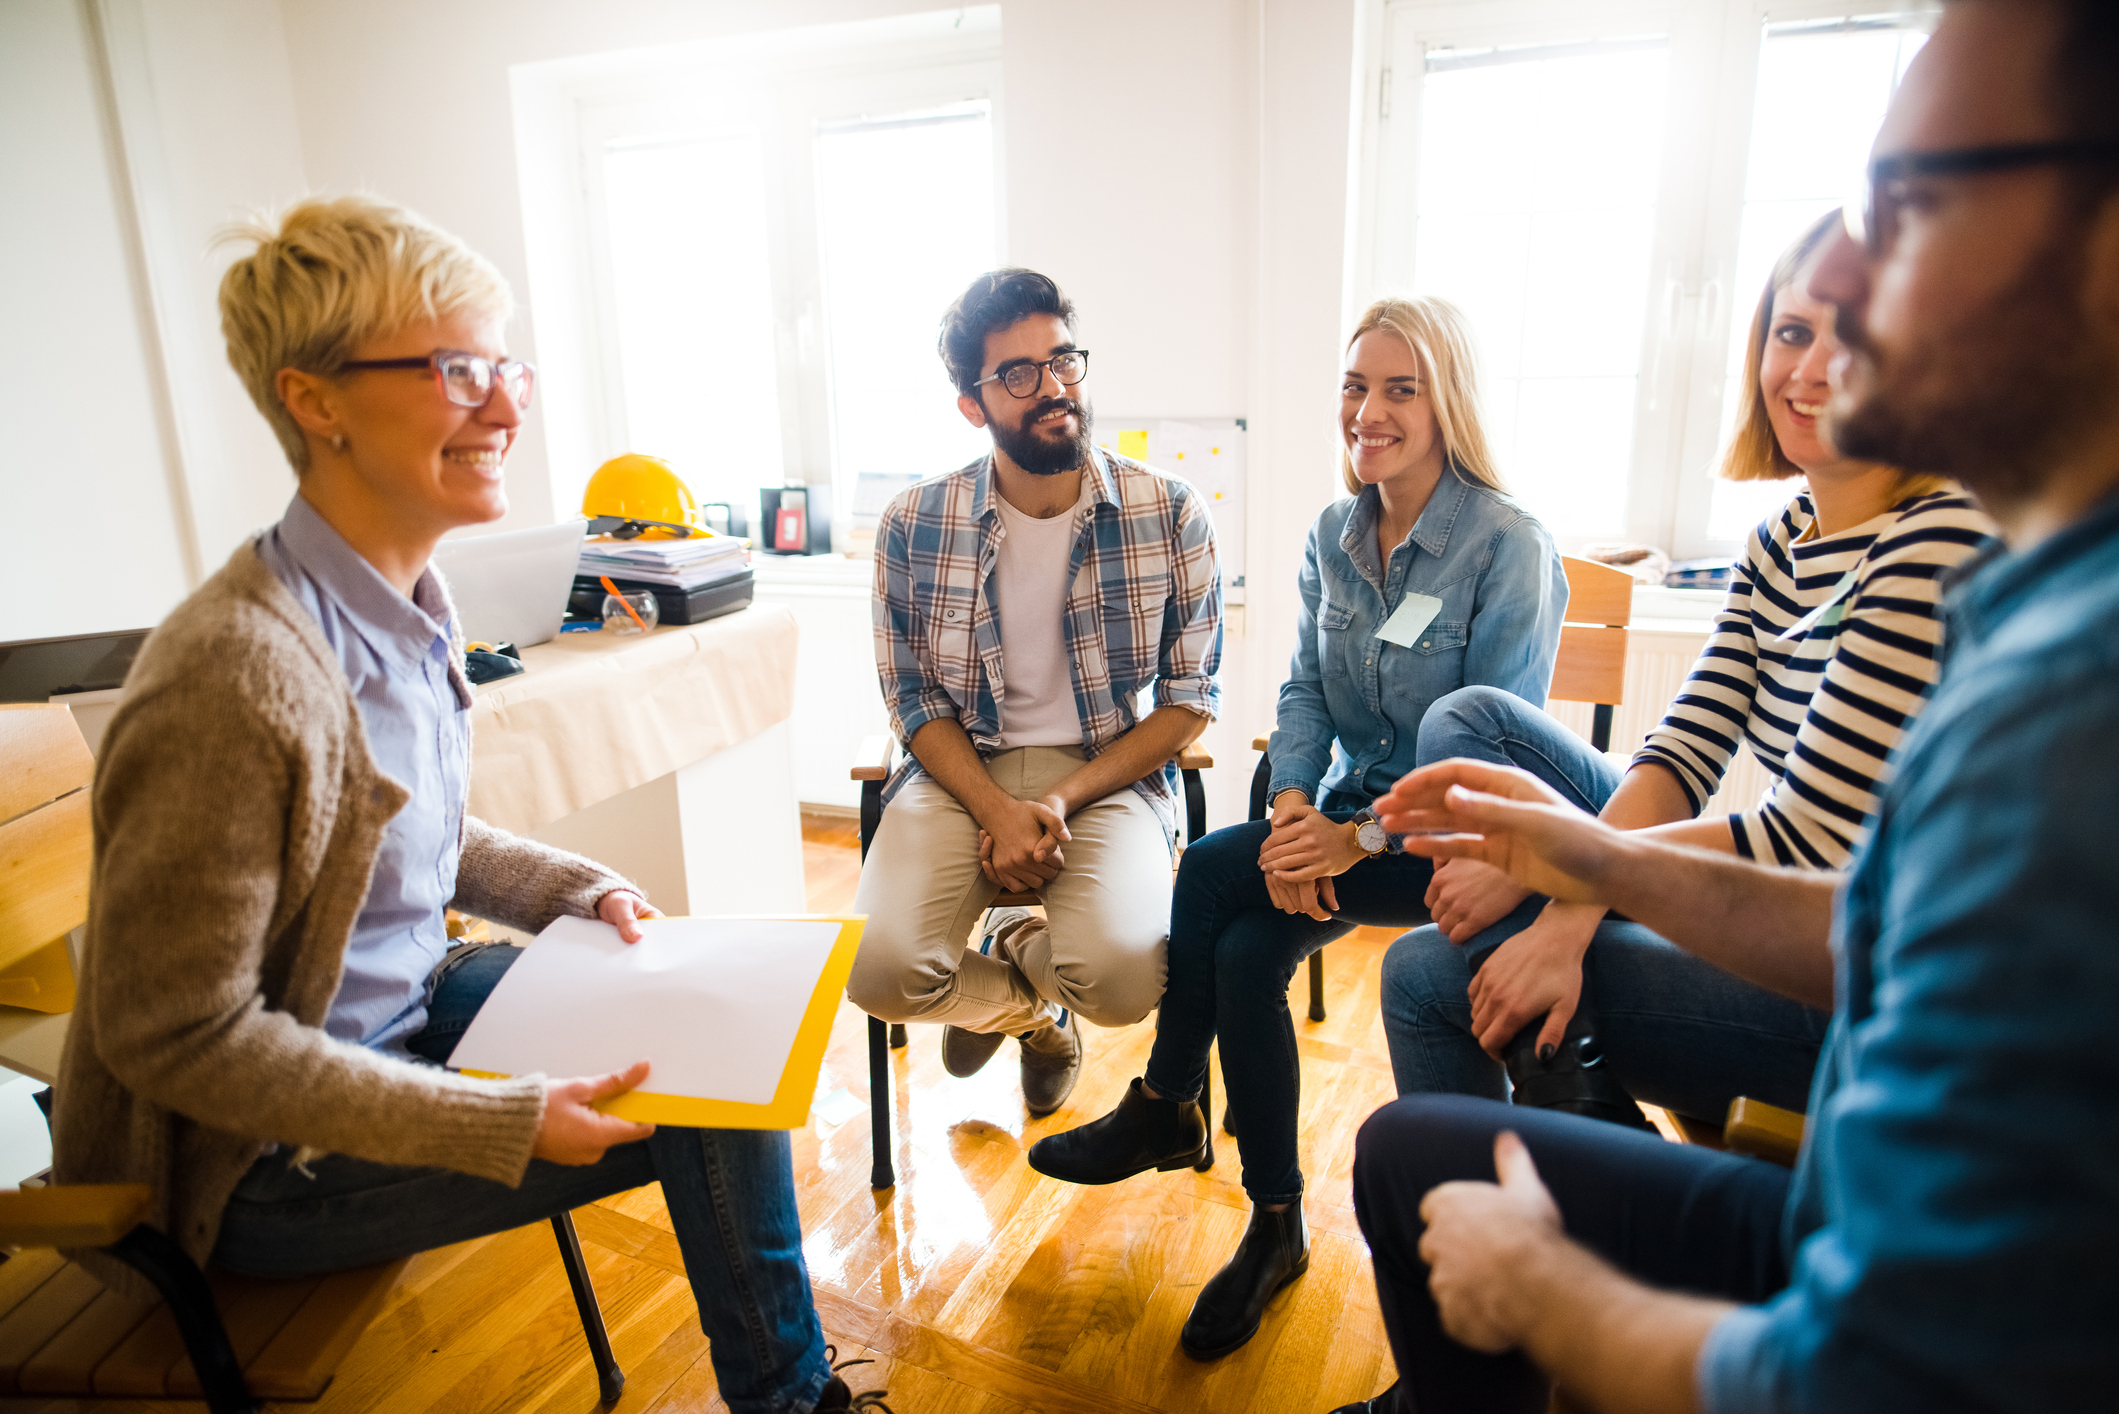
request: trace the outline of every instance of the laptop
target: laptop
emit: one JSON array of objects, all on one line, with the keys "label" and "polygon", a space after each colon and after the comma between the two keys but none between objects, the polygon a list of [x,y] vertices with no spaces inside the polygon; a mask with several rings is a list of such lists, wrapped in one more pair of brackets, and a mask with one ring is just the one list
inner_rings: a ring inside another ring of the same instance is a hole
[{"label": "laptop", "polygon": [[510,642],[521,648],[542,643],[559,635],[579,561],[587,523],[575,520],[551,526],[441,541],[436,547],[432,561],[448,585],[466,641]]}]

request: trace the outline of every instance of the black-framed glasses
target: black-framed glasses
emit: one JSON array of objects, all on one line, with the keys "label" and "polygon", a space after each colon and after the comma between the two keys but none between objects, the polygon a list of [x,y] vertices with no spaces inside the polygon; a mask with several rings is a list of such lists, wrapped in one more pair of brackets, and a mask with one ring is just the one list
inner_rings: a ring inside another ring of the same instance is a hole
[{"label": "black-framed glasses", "polygon": [[340,371],[375,369],[408,369],[431,368],[442,393],[452,404],[480,409],[489,402],[496,387],[504,388],[517,408],[526,409],[530,404],[535,378],[534,365],[516,359],[496,363],[477,354],[459,350],[437,349],[428,356],[352,361],[340,365]]},{"label": "black-framed glasses", "polygon": [[1924,177],[1978,175],[2038,165],[2082,161],[2119,161],[2119,142],[2085,140],[2064,140],[1885,155],[1871,161],[1861,193],[1843,207],[1842,220],[1850,237],[1865,246],[1872,256],[1881,256],[1896,237],[1898,213],[1905,202],[1905,182]]},{"label": "black-framed glasses", "polygon": [[1083,349],[1064,351],[1043,362],[1025,361],[1008,365],[989,377],[978,380],[973,387],[997,381],[1014,397],[1025,399],[1032,397],[1042,385],[1044,371],[1049,368],[1056,382],[1063,387],[1070,387],[1079,383],[1086,375],[1089,353]]}]

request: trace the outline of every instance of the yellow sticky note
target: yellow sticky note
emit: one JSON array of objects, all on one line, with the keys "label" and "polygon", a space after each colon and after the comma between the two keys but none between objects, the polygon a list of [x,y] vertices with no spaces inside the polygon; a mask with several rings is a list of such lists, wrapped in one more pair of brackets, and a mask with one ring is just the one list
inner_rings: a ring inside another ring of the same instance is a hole
[{"label": "yellow sticky note", "polygon": [[1120,455],[1135,460],[1145,460],[1148,455],[1149,432],[1145,429],[1123,429],[1118,432],[1118,450]]}]

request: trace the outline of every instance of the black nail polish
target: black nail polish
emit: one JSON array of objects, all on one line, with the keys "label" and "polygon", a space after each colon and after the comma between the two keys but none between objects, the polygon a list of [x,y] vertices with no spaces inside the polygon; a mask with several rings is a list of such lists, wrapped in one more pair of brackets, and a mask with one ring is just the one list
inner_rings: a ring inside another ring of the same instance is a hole
[{"label": "black nail polish", "polygon": [[1556,1051],[1556,1046],[1550,1043],[1539,1046],[1538,1055],[1541,1062],[1549,1062],[1553,1057]]}]

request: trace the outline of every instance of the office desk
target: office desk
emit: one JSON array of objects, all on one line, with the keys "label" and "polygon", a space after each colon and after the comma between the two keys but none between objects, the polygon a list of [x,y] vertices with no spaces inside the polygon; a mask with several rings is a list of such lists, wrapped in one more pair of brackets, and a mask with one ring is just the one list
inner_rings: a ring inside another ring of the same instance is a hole
[{"label": "office desk", "polygon": [[801,911],[805,901],[792,737],[797,630],[793,615],[782,607],[754,607],[697,625],[662,627],[646,635],[569,634],[523,651],[527,673],[474,688],[469,811],[487,822],[593,858],[639,882],[656,905],[670,914]]}]

